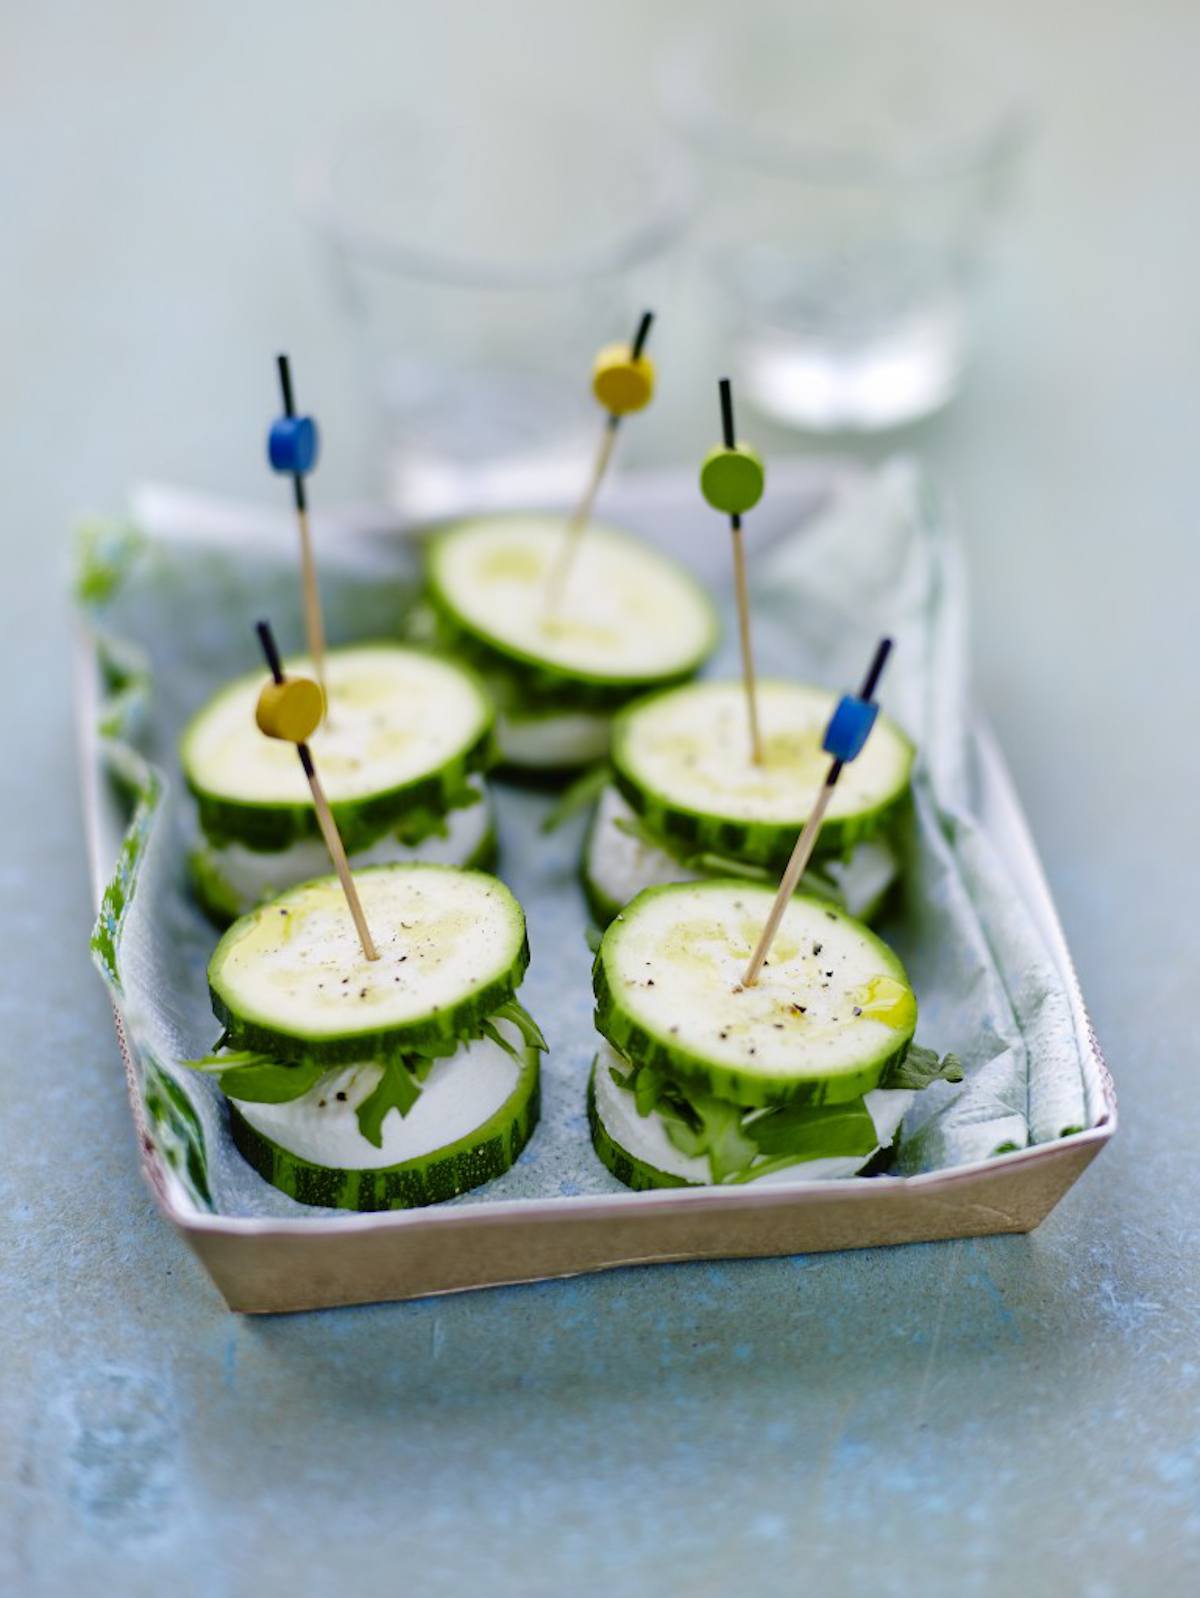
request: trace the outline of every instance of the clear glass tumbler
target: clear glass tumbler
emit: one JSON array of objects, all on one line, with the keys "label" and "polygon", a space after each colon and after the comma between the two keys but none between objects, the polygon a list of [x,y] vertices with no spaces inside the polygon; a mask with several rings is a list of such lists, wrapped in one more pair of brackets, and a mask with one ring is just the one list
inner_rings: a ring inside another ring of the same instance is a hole
[{"label": "clear glass tumbler", "polygon": [[668,76],[666,102],[671,121],[701,159],[707,202],[701,244],[718,320],[746,398],[780,422],[817,432],[879,430],[914,420],[946,404],[958,386],[968,351],[972,294],[1029,128],[1023,104],[962,48],[837,19],[805,17],[752,23],[700,40],[676,59]]},{"label": "clear glass tumbler", "polygon": [[693,198],[686,159],[665,141],[628,136],[571,108],[522,98],[439,120],[389,114],[361,122],[342,136],[309,186],[309,210],[323,240],[384,422],[385,491],[408,513],[432,516],[473,506],[568,498],[580,490],[595,450],[598,419],[588,386],[592,361],[601,344],[631,334],[641,307],[655,302],[655,272],[687,226]]}]

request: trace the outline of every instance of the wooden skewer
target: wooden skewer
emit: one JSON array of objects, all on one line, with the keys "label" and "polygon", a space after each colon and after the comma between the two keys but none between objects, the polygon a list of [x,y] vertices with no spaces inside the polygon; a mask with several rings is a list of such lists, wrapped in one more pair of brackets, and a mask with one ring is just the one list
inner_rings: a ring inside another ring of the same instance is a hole
[{"label": "wooden skewer", "polygon": [[[764,760],[757,704],[756,675],[753,651],[744,544],[740,513],[735,512],[730,515],[736,599],[739,624],[740,644],[752,760],[755,765],[762,765]],[[736,449],[731,387],[729,378],[719,381],[724,442],[726,449]]]},{"label": "wooden skewer", "polygon": [[784,872],[772,907],[742,980],[745,987],[754,986],[779,928],[782,918],[813,852],[834,787],[834,763],[798,838]]},{"label": "wooden skewer", "polygon": [[561,607],[568,579],[576,558],[583,533],[591,519],[596,498],[612,457],[620,418],[616,415],[610,415],[605,426],[587,487],[568,523],[565,535],[547,585],[547,611],[552,617]]},{"label": "wooden skewer", "polygon": [[735,515],[731,519],[736,601],[738,613],[741,653],[752,761],[756,765],[762,765],[764,758],[758,715],[755,665],[753,655],[747,577],[740,517]]},{"label": "wooden skewer", "polygon": [[[325,636],[313,552],[304,478],[302,472],[294,472],[292,477],[300,543],[302,581],[308,645],[318,682],[328,705],[328,697],[325,667]],[[288,355],[280,353],[277,359],[284,415],[290,418],[296,416]]]},{"label": "wooden skewer", "polygon": [[[294,743],[308,782],[320,831],[344,894],[366,959],[372,962],[380,957],[370,931],[335,819],[317,773],[310,748],[305,738],[281,729],[270,734]],[[277,647],[269,623],[259,620],[256,629],[275,684],[282,686],[286,681]],[[310,729],[319,724],[320,708],[314,706],[307,725]],[[298,687],[303,679],[292,679]]]},{"label": "wooden skewer", "polygon": [[[328,693],[325,668],[326,645],[307,507],[298,503],[297,514],[301,553],[301,562],[307,637],[317,679],[328,705]],[[303,478],[297,477],[295,481],[299,488],[299,499],[304,499]]]},{"label": "wooden skewer", "polygon": [[366,960],[374,962],[380,957],[371,934],[337,826],[317,774],[308,745],[302,742],[297,748],[309,784],[320,829],[347,902]]},{"label": "wooden skewer", "polygon": [[[755,986],[788,905],[813,854],[825,815],[844,765],[844,761],[835,757],[831,761],[825,781],[797,840],[783,874],[769,914],[742,980],[743,987]],[[892,647],[891,639],[885,638],[880,641],[858,697],[865,702],[871,699]]]},{"label": "wooden skewer", "polygon": [[[612,459],[620,421],[628,411],[642,408],[649,400],[653,387],[653,369],[642,355],[655,314],[648,310],[643,313],[627,354],[621,351],[618,363],[624,370],[621,375],[632,379],[639,389],[636,397],[613,398],[610,403],[621,408],[610,408],[590,476],[583,494],[567,524],[563,541],[547,582],[546,613],[551,619],[561,606],[584,532],[591,519],[597,496]],[[605,380],[611,381],[614,374],[610,365],[606,371],[598,364],[592,383],[599,399],[603,393]],[[608,361],[616,347],[601,352],[600,362]]]}]

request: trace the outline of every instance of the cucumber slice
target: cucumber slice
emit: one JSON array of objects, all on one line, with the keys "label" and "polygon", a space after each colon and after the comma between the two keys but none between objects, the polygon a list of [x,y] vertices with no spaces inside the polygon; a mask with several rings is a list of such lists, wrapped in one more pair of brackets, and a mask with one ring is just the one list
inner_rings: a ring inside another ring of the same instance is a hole
[{"label": "cucumber slice", "polygon": [[355,880],[381,958],[371,963],[364,958],[337,879],[331,876],[301,885],[237,921],[222,937],[209,963],[208,976],[213,1008],[225,1026],[230,1047],[259,1051],[280,1058],[334,1063],[384,1057],[414,1045],[453,1040],[472,1031],[514,994],[529,961],[524,916],[519,903],[502,883],[485,873],[431,865],[378,866],[355,873]]},{"label": "cucumber slice", "polygon": [[[390,644],[373,644],[329,651],[326,662],[330,715],[311,740],[317,765],[347,850],[355,854],[386,834],[407,831],[414,843],[448,810],[474,802],[468,774],[484,768],[490,759],[493,710],[481,682],[467,668],[419,650]],[[258,851],[282,851],[297,842],[321,837],[305,778],[292,746],[262,736],[255,723],[255,704],[264,679],[260,671],[229,684],[191,720],[182,738],[181,757],[185,779],[198,804],[201,829],[214,844],[238,842]],[[289,662],[289,671],[312,671],[304,658]]]},{"label": "cucumber slice", "polygon": [[900,960],[869,929],[820,900],[796,897],[787,908],[769,958],[755,987],[743,988],[740,980],[774,898],[772,889],[721,879],[646,889],[609,925],[594,966],[597,1029],[630,1061],[655,1067],[683,1084],[748,1107],[787,1103],[837,1103],[860,1097],[877,1086],[890,1064],[905,1053],[916,1029],[917,1003]]},{"label": "cucumber slice", "polygon": [[585,710],[558,710],[526,715],[501,711],[497,718],[496,735],[499,763],[503,766],[544,773],[572,771],[604,758],[608,752],[612,717],[600,712]]},{"label": "cucumber slice", "polygon": [[[641,836],[645,823],[635,831],[627,830],[636,817],[621,793],[611,786],[602,792],[584,843],[582,878],[587,900],[598,925],[604,926],[645,887],[695,880],[726,873],[716,870],[708,871],[681,861],[673,853]],[[878,913],[899,871],[898,858],[886,837],[876,837],[853,845],[847,859],[823,859],[819,871],[806,872],[799,886],[800,893],[829,898],[857,919],[869,921]],[[761,867],[764,881],[770,875]]]},{"label": "cucumber slice", "polygon": [[517,513],[474,518],[453,523],[434,537],[428,553],[428,595],[444,629],[482,668],[506,672],[526,702],[610,709],[646,688],[685,681],[697,671],[716,645],[717,625],[714,608],[701,586],[679,566],[636,537],[610,526],[592,523],[580,545],[567,596],[557,616],[547,613],[547,583],[566,536],[566,519],[559,515]]},{"label": "cucumber slice", "polygon": [[[203,844],[188,857],[193,889],[204,910],[222,926],[288,889],[329,871],[329,860],[323,842],[315,839],[303,839],[280,851],[262,852],[233,841],[222,846]],[[479,800],[468,808],[452,810],[445,818],[443,835],[433,834],[411,847],[390,834],[350,858],[354,870],[377,865],[424,863],[488,870],[495,863],[496,843],[491,802],[481,777],[468,779]]]},{"label": "cucumber slice", "polygon": [[[704,682],[675,689],[626,707],[614,718],[612,756],[616,783],[649,830],[686,854],[709,853],[781,870],[828,771],[829,759],[821,749],[822,735],[837,698],[824,690],[778,680],[759,682],[758,703],[765,759],[761,767],[750,761],[743,687],[736,682]],[[845,768],[828,809],[817,852],[819,859],[845,854],[856,843],[875,835],[892,820],[908,790],[915,750],[893,721],[880,716],[861,756]]]},{"label": "cucumber slice", "polygon": [[[610,1066],[626,1069],[626,1063],[605,1043],[594,1064],[589,1085],[588,1112],[593,1144],[600,1159],[619,1180],[638,1191],[662,1187],[713,1185],[707,1158],[684,1155],[671,1141],[661,1116],[656,1112],[639,1116],[632,1093],[613,1082]],[[890,1147],[916,1094],[910,1091],[878,1089],[865,1095],[863,1103],[875,1126],[878,1142],[868,1153],[821,1155],[744,1179],[758,1183],[834,1179],[853,1176],[867,1166],[883,1148]]]},{"label": "cucumber slice", "polygon": [[355,1112],[377,1083],[380,1067],[369,1063],[350,1064],[324,1077],[305,1096],[282,1105],[230,1101],[231,1133],[241,1154],[267,1181],[304,1204],[364,1211],[421,1206],[443,1201],[499,1176],[514,1163],[531,1136],[539,1115],[539,1066],[537,1050],[526,1046],[509,1022],[495,1023],[518,1051],[520,1063],[489,1038],[474,1040],[434,1065],[415,1104],[404,1117],[392,1112],[383,1121],[381,1149],[374,1148],[360,1133]]}]

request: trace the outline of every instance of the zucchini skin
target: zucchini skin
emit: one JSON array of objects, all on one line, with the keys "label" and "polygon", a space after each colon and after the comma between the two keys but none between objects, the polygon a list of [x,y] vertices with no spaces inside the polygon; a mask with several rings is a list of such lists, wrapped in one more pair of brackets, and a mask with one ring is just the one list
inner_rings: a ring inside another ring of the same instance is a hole
[{"label": "zucchini skin", "polygon": [[[219,873],[208,864],[202,848],[189,853],[188,864],[189,882],[193,896],[203,912],[218,929],[224,930],[254,907],[240,904]],[[494,873],[499,857],[498,838],[493,824],[470,857],[462,862],[461,869]],[[355,869],[355,861],[350,859],[351,868]]]},{"label": "zucchini skin", "polygon": [[226,1031],[229,1048],[264,1053],[279,1059],[300,1058],[330,1066],[365,1059],[385,1058],[417,1045],[452,1042],[469,1035],[515,995],[529,963],[529,946],[527,934],[516,959],[509,971],[437,1015],[404,1026],[315,1040],[242,1019],[229,1008],[210,978],[209,991],[214,1013]]},{"label": "zucchini skin", "polygon": [[[479,801],[477,793],[468,780],[473,774],[486,772],[494,762],[494,732],[490,724],[472,746],[437,771],[406,785],[358,800],[331,802],[330,807],[348,853],[360,852],[391,831],[403,837],[405,817],[422,810],[437,817]],[[237,842],[260,852],[279,852],[300,841],[321,836],[312,803],[290,805],[246,803],[204,791],[192,778],[184,764],[184,779],[197,804],[200,828],[214,845]]]},{"label": "zucchini skin", "polygon": [[[600,801],[593,808],[583,839],[578,867],[578,877],[592,921],[603,933],[629,901],[618,903],[596,881],[591,870],[591,852],[600,820]],[[890,882],[852,918],[869,925],[880,919],[884,911],[897,895],[900,885],[899,869],[895,878]],[[828,890],[814,884],[807,871],[796,888],[797,896],[819,897]],[[679,881],[683,882],[708,876],[717,877],[721,872],[693,871],[681,864]],[[898,847],[897,830],[893,821],[889,821],[885,829],[888,839]],[[834,895],[829,901],[846,910],[840,898]]]},{"label": "zucchini skin", "polygon": [[229,1101],[231,1137],[244,1159],[269,1183],[303,1205],[367,1212],[422,1207],[442,1202],[500,1176],[514,1164],[531,1137],[540,1115],[540,1071],[537,1051],[526,1046],[521,1071],[512,1094],[490,1119],[464,1138],[412,1160],[376,1169],[349,1169],[321,1166],[296,1156],[251,1126],[233,1100]]},{"label": "zucchini skin", "polygon": [[[594,924],[602,933],[625,907],[611,898],[595,881],[589,872],[586,848],[579,865],[579,879],[589,913]],[[854,918],[869,926],[880,919],[899,891],[899,878],[887,885],[879,895],[868,903]],[[799,896],[819,897],[807,874],[801,879],[796,891]],[[830,903],[840,905],[840,901],[831,898]],[[689,879],[685,876],[681,876],[681,882]]]},{"label": "zucchini skin", "polygon": [[[593,967],[596,1028],[628,1061],[652,1067],[685,1087],[754,1108],[785,1104],[814,1105],[848,1102],[878,1087],[890,1066],[903,1060],[916,1029],[915,1012],[911,1030],[894,1045],[854,1069],[809,1079],[778,1080],[740,1069],[666,1040],[644,1027],[621,1003],[619,993],[610,981],[605,964],[611,930],[598,950]],[[868,928],[861,930],[884,950],[902,980],[908,981],[900,962]],[[627,909],[652,896],[677,891],[677,884],[643,890]],[[812,900],[822,911],[827,908],[825,901]],[[745,884],[731,881],[727,885],[743,889]]]},{"label": "zucchini skin", "polygon": [[633,1190],[642,1191],[665,1188],[694,1187],[701,1185],[674,1174],[665,1172],[634,1156],[612,1138],[600,1117],[595,1094],[595,1067],[594,1063],[588,1080],[587,1113],[593,1148],[599,1159],[618,1180]]},{"label": "zucchini skin", "polygon": [[[519,647],[480,633],[458,610],[439,582],[437,567],[439,548],[461,528],[484,518],[468,517],[438,527],[427,547],[425,596],[437,619],[439,636],[450,650],[463,658],[486,678],[500,677],[506,685],[500,699],[532,708],[550,710],[589,709],[611,711],[649,690],[681,685],[691,680],[715,651],[720,637],[720,625],[710,596],[685,568],[654,550],[655,558],[673,567],[682,581],[690,585],[709,618],[709,637],[693,659],[672,672],[648,677],[612,676],[572,670],[551,663]],[[605,530],[623,537],[636,547],[643,543],[633,534],[605,523]],[[503,515],[487,519],[504,520]]]},{"label": "zucchini skin", "polygon": [[600,823],[600,801],[593,806],[583,837],[578,866],[578,878],[593,924],[603,933],[624,907],[613,900],[595,881],[589,868],[590,857],[596,831]]},{"label": "zucchini skin", "polygon": [[[683,806],[639,782],[628,748],[632,717],[672,689],[665,689],[625,707],[614,718],[611,752],[614,784],[633,810],[668,848],[688,854],[712,853],[782,872],[807,815],[801,814],[782,822],[746,821]],[[910,780],[915,748],[899,727],[889,721],[888,725],[910,753],[903,783],[877,806],[850,816],[826,817],[814,853],[815,861],[844,856],[855,846],[897,826],[910,802]]]},{"label": "zucchini skin", "polygon": [[[419,1020],[374,1030],[355,1031],[317,1039],[243,1017],[228,1005],[219,987],[220,958],[225,938],[217,946],[208,964],[209,996],[215,1016],[224,1028],[229,1048],[265,1053],[281,1060],[298,1059],[332,1066],[367,1059],[384,1059],[418,1045],[452,1043],[472,1034],[516,993],[527,969],[530,957],[528,934],[520,904],[512,898],[521,919],[522,939],[510,967],[458,1002]],[[381,865],[360,870],[355,876],[360,882],[366,875],[410,869],[461,873],[464,868],[435,866],[410,867]],[[301,893],[307,883],[287,891]]]},{"label": "zucchini skin", "polygon": [[[444,661],[469,678],[480,702],[481,726],[473,741],[438,769],[399,786],[353,800],[329,801],[348,854],[363,850],[391,831],[408,843],[404,835],[406,818],[419,817],[423,822],[477,802],[478,795],[468,779],[495,764],[495,709],[490,695],[478,674],[458,660]],[[321,837],[314,809],[306,798],[291,804],[243,801],[207,790],[190,769],[189,748],[192,732],[208,713],[212,700],[190,719],[180,739],[180,760],[185,784],[196,802],[201,830],[216,846],[235,842],[262,853],[279,852],[302,840]],[[441,660],[441,652],[404,644],[395,648]],[[329,654],[349,653],[362,645]]]}]

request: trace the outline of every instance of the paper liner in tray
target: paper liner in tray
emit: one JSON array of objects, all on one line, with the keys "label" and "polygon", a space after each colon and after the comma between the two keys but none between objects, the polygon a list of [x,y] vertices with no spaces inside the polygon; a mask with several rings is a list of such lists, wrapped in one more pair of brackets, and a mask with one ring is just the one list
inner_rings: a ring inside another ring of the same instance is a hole
[{"label": "paper liner in tray", "polygon": [[[178,1072],[171,1055],[182,1037],[203,1045],[203,949],[211,938],[177,886],[170,897],[163,937],[197,951],[147,1024],[145,971],[113,987],[118,1031],[145,1170],[163,1212],[197,1253],[232,1309],[267,1312],[411,1297],[655,1261],[794,1253],[1033,1229],[1081,1173],[1117,1125],[1112,1084],[1092,1032],[1064,939],[1003,758],[987,731],[967,721],[961,587],[953,544],[931,529],[921,481],[902,463],[863,485],[809,466],[772,471],[771,515],[758,517],[758,571],[770,577],[760,613],[767,665],[839,684],[867,629],[885,623],[900,637],[894,707],[925,749],[918,789],[916,874],[935,908],[946,893],[968,895],[972,924],[956,927],[953,957],[919,916],[886,928],[913,970],[922,1004],[922,1042],[964,1053],[957,969],[938,981],[948,957],[996,967],[983,975],[978,1047],[958,1100],[934,1093],[897,1164],[910,1175],[630,1194],[598,1166],[586,1137],[582,1100],[592,1045],[582,907],[572,879],[573,833],[535,846],[542,797],[510,792],[500,802],[506,873],[529,909],[534,961],[524,995],[551,1036],[544,1125],[516,1169],[498,1182],[443,1207],[363,1216],[304,1210],[262,1184],[227,1144],[216,1092]],[[128,818],[127,788],[110,780],[114,745],[99,732],[114,673],[91,623],[80,632],[78,702],[85,815],[98,900],[109,883]],[[659,474],[622,490],[628,519],[684,553],[697,513],[691,479]],[[182,810],[172,792],[151,845],[178,878]],[[169,744],[188,694],[160,697],[157,758],[169,774]],[[370,570],[390,544],[358,532],[342,563]],[[841,615],[838,582],[863,581],[865,617]],[[820,502],[833,509],[808,538],[785,537]],[[186,510],[187,535],[205,533],[203,506]],[[162,495],[152,515],[160,533],[175,534]],[[881,519],[912,520],[902,537],[881,530]],[[942,963],[923,972],[922,949]],[[109,900],[114,930],[123,907]],[[793,643],[800,626],[809,652]],[[285,605],[286,583],[270,602]],[[165,664],[152,662],[161,689]]]}]

